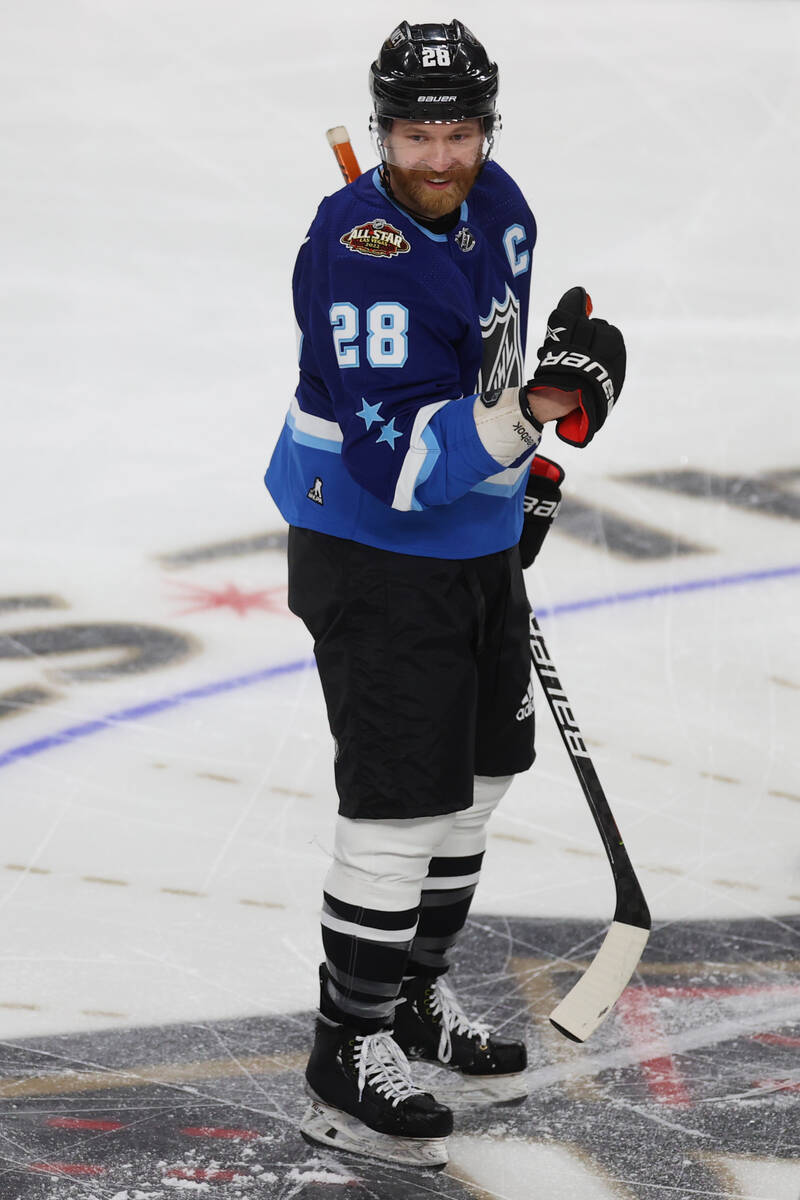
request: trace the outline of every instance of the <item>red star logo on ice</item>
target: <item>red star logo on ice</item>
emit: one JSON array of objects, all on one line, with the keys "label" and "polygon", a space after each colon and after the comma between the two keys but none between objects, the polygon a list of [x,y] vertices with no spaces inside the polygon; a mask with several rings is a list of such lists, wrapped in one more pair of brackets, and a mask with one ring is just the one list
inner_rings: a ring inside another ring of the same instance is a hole
[{"label": "red star logo on ice", "polygon": [[240,616],[245,616],[250,609],[255,609],[285,615],[289,612],[285,602],[286,592],[285,585],[251,592],[242,591],[235,584],[229,583],[220,588],[210,588],[184,582],[172,584],[178,589],[180,596],[191,603],[188,607],[183,609],[175,615],[185,615],[201,611],[222,608],[230,608]]}]

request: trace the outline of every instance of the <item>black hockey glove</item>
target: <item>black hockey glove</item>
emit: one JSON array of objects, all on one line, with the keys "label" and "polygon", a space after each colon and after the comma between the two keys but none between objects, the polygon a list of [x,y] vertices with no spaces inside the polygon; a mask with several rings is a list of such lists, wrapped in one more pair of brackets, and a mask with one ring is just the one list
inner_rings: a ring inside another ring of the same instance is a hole
[{"label": "black hockey glove", "polygon": [[526,388],[533,392],[540,388],[553,388],[565,391],[578,390],[579,407],[556,422],[556,432],[563,441],[578,447],[585,447],[604,423],[619,397],[625,377],[626,353],[623,337],[618,329],[603,319],[591,318],[592,306],[591,300],[584,287],[574,287],[565,293],[550,316],[544,343],[536,353],[541,363]]},{"label": "black hockey glove", "polygon": [[540,455],[534,455],[525,489],[523,526],[519,544],[522,567],[527,568],[533,563],[558,512],[561,501],[561,486],[565,474],[560,465]]}]

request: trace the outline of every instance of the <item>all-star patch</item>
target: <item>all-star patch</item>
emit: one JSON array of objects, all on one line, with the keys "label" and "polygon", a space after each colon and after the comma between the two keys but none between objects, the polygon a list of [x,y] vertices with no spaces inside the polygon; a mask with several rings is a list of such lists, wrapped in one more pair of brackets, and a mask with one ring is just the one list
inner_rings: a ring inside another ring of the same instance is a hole
[{"label": "all-star patch", "polygon": [[455,241],[463,252],[468,252],[472,250],[476,244],[476,240],[467,226],[463,226],[455,236]]},{"label": "all-star patch", "polygon": [[403,233],[383,218],[374,218],[355,227],[341,236],[340,243],[346,246],[351,251],[375,257],[389,258],[409,252],[411,247]]}]

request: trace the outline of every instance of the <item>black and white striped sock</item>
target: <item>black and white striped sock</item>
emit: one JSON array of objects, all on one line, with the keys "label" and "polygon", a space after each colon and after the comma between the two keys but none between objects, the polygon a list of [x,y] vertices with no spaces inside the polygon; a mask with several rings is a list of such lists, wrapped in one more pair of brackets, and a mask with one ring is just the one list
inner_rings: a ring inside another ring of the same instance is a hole
[{"label": "black and white striped sock", "polygon": [[454,944],[465,924],[480,874],[484,853],[456,857],[435,857],[431,859],[427,877],[423,885],[417,931],[412,944],[406,968],[406,975],[441,975],[449,968],[448,952]]},{"label": "black and white striped sock", "polygon": [[418,908],[394,911],[366,908],[343,902],[326,891],[321,915],[322,933],[328,976],[322,1003],[323,1015],[365,1033],[376,1032],[391,1025],[410,948],[416,931]]}]

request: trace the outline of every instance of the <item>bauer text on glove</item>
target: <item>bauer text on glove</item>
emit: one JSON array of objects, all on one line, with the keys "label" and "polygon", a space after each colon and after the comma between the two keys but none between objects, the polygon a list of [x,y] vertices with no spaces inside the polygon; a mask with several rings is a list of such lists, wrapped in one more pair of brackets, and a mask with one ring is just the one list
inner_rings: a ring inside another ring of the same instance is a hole
[{"label": "bauer text on glove", "polygon": [[521,564],[524,569],[529,567],[537,556],[558,512],[561,502],[561,485],[564,479],[564,469],[558,464],[536,453],[532,460],[525,489],[523,524],[519,545]]}]

